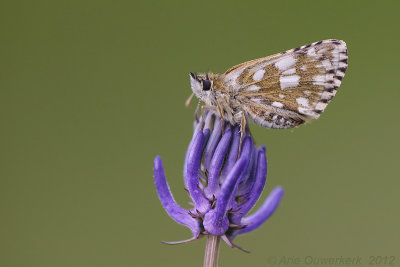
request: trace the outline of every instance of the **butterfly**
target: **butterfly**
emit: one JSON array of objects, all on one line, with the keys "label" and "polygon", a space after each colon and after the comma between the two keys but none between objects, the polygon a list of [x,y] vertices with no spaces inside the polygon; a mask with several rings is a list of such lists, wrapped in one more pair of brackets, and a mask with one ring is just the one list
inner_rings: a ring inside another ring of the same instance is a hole
[{"label": "butterfly", "polygon": [[209,109],[233,125],[241,124],[242,134],[248,120],[267,128],[276,128],[283,129],[297,127],[313,119],[318,119],[321,114],[335,95],[345,74],[348,64],[347,46],[345,42],[341,40],[329,39],[306,45],[270,56],[253,60],[231,67],[224,74],[210,73],[190,73],[191,88],[193,92],[188,101],[195,95],[205,103],[204,109]]}]

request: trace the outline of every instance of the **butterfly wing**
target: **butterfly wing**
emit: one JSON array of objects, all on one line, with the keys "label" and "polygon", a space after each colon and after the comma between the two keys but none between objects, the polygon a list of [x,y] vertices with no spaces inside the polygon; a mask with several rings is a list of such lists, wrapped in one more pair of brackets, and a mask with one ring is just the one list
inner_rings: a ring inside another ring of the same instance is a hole
[{"label": "butterfly wing", "polygon": [[263,126],[271,128],[291,128],[303,123],[309,119],[317,119],[324,110],[335,94],[345,74],[347,66],[347,48],[344,41],[330,39],[309,44],[274,55],[246,62],[233,67],[225,72],[223,78],[224,87],[234,94],[245,112],[252,120]]}]

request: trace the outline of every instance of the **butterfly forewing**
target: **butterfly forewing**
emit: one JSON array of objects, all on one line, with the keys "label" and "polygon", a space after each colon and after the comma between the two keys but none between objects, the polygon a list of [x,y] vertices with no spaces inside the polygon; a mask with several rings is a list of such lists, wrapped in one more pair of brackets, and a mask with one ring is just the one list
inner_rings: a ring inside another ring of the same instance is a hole
[{"label": "butterfly forewing", "polygon": [[243,106],[244,111],[257,123],[270,128],[291,128],[303,123],[310,118],[316,119],[323,112],[327,105],[336,93],[347,68],[347,51],[346,44],[339,40],[325,40],[297,48],[275,55],[246,62],[233,67],[226,71],[223,76],[224,87],[236,95],[237,99]]}]

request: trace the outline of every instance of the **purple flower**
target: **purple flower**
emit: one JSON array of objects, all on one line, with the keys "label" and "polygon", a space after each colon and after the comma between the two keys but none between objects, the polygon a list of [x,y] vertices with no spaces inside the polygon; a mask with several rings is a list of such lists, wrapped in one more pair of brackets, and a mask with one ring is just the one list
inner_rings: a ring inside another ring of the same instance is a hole
[{"label": "purple flower", "polygon": [[267,161],[264,146],[256,147],[250,134],[246,131],[244,135],[239,155],[240,132],[238,126],[232,126],[226,123],[223,129],[220,119],[209,112],[203,121],[201,117],[199,122],[195,122],[194,129],[194,134],[186,153],[184,168],[184,184],[192,200],[193,208],[189,210],[184,209],[175,202],[166,181],[161,158],[157,156],[154,162],[154,174],[156,187],[161,203],[169,215],[177,222],[188,227],[192,232],[193,238],[183,241],[168,243],[174,244],[196,240],[204,235],[211,235],[220,236],[229,246],[241,248],[231,242],[238,235],[253,231],[259,227],[274,213],[284,193],[283,188],[279,187],[274,188],[261,207],[251,215],[245,216],[256,203],[262,192],[266,181],[267,167]]}]

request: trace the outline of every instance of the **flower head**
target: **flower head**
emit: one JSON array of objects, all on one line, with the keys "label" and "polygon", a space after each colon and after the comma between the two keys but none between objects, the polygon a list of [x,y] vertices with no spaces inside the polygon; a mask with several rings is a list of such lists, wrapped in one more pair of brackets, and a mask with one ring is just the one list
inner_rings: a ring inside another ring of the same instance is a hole
[{"label": "flower head", "polygon": [[[279,204],[284,192],[280,186],[274,188],[261,207],[250,216],[246,216],[256,203],[262,192],[266,181],[267,167],[267,161],[264,146],[257,148],[248,130],[244,134],[241,148],[239,149],[241,134],[238,126],[232,126],[227,123],[223,127],[219,118],[209,112],[203,121],[201,117],[199,122],[195,122],[193,136],[186,153],[184,168],[184,184],[192,200],[193,208],[189,210],[184,209],[175,202],[166,181],[161,158],[157,156],[154,162],[154,174],[156,187],[161,203],[169,215],[177,222],[188,227],[192,231],[193,237],[183,242],[195,240],[204,235],[210,235],[221,236],[224,241],[232,247],[239,247],[231,242],[239,234],[243,234],[255,230],[271,216]],[[174,244],[182,242],[170,242]]]}]

